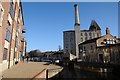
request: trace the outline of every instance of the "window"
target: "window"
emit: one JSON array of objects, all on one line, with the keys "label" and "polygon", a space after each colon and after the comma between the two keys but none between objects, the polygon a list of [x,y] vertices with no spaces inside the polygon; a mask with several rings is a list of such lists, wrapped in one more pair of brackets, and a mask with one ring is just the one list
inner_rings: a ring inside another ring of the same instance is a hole
[{"label": "window", "polygon": [[86,50],[85,45],[83,48],[84,53]]},{"label": "window", "polygon": [[70,38],[70,42],[73,42],[73,38]]},{"label": "window", "polygon": [[3,59],[4,60],[8,59],[7,58],[7,54],[8,50],[7,48],[4,48]]},{"label": "window", "polygon": [[13,18],[13,13],[14,15],[13,8],[13,2],[10,2],[10,11],[9,12],[12,18]]},{"label": "window", "polygon": [[15,47],[19,46],[18,45],[18,37],[16,35],[16,40]]},{"label": "window", "polygon": [[0,6],[0,21],[2,17],[2,8]]},{"label": "window", "polygon": [[87,33],[85,33],[85,36],[87,36]]},{"label": "window", "polygon": [[68,42],[68,38],[66,38],[65,41]]},{"label": "window", "polygon": [[73,33],[70,33],[71,38],[73,35]]},{"label": "window", "polygon": [[20,26],[19,28],[20,25],[19,22],[18,22],[16,31],[19,32],[20,30],[19,31]]},{"label": "window", "polygon": [[11,36],[10,31],[10,23],[8,21],[6,31],[6,38],[5,38],[9,43],[10,39],[10,34]]},{"label": "window", "polygon": [[66,48],[68,48],[68,44],[66,44]]},{"label": "window", "polygon": [[17,52],[14,52],[14,58],[16,58],[16,56]]},{"label": "window", "polygon": [[73,48],[73,44],[71,42],[70,47]]},{"label": "window", "polygon": [[85,42],[87,39],[87,37],[85,37]]},{"label": "window", "polygon": [[83,33],[81,33],[81,36],[83,36]]},{"label": "window", "polygon": [[20,17],[20,10],[19,8],[18,17],[19,19]]},{"label": "window", "polygon": [[68,33],[65,33],[65,36],[68,36]]},{"label": "window", "polygon": [[95,37],[95,33],[93,33],[93,37]]},{"label": "window", "polygon": [[92,37],[92,33],[90,31],[89,36]]},{"label": "window", "polygon": [[97,37],[99,37],[99,33],[97,33]]},{"label": "window", "polygon": [[93,47],[91,44],[91,49],[92,51]]}]

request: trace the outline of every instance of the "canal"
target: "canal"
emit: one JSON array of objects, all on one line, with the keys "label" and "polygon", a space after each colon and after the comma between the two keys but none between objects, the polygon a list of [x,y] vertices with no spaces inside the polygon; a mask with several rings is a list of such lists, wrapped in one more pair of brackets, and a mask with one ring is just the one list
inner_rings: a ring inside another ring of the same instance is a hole
[{"label": "canal", "polygon": [[50,79],[51,80],[68,80],[68,79],[72,80],[70,79],[75,80],[120,80],[120,77],[112,73],[106,73],[92,72],[84,71],[79,69],[73,68],[69,68],[68,66],[64,66],[64,69],[58,74]]}]

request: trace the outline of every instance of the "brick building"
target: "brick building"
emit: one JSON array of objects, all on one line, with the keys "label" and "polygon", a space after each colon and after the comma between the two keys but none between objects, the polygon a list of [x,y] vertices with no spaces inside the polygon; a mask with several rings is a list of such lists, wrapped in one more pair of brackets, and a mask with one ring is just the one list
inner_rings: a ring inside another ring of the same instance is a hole
[{"label": "brick building", "polygon": [[120,50],[119,46],[120,48],[120,43],[118,39],[110,34],[110,31],[107,27],[106,30],[106,35],[98,37],[99,38],[93,38],[95,39],[88,40],[80,44],[79,43],[80,59],[81,57],[82,61],[93,62],[98,62],[109,63],[107,62],[114,63],[119,63],[120,61]]},{"label": "brick building", "polygon": [[[22,6],[20,0],[11,0],[8,2],[0,2],[0,40],[1,38],[0,43],[1,41],[0,46],[0,68],[2,68],[2,72],[3,71],[8,68],[9,68],[15,64],[15,61],[20,61],[20,55],[22,54],[24,54],[20,51],[24,49],[20,49],[25,47],[21,47],[22,43],[21,45],[22,42],[21,41],[23,38],[22,34],[25,32],[24,27],[24,23],[22,10]],[[25,45],[24,43],[23,45]]]},{"label": "brick building", "polygon": [[101,29],[95,20],[92,20],[90,25],[89,30],[80,30],[80,27],[83,27],[81,26],[80,25],[79,15],[78,10],[78,5],[76,4],[74,5],[75,9],[75,20],[74,29],[76,30],[71,30],[63,31],[63,43],[64,51],[64,55],[70,59],[71,60],[75,58],[79,58],[79,53],[78,44],[79,44],[87,40],[93,39],[94,38],[102,36],[101,35]]}]

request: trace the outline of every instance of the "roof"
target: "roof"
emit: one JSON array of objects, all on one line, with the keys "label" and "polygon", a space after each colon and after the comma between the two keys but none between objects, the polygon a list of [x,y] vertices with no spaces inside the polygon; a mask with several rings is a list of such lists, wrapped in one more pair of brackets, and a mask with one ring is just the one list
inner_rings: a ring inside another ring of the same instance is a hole
[{"label": "roof", "polygon": [[89,30],[101,30],[101,29],[95,20],[92,20],[90,26]]},{"label": "roof", "polygon": [[91,30],[79,30],[82,32],[91,32]]},{"label": "roof", "polygon": [[68,30],[66,31],[62,31],[65,32],[75,32],[75,30]]},{"label": "roof", "polygon": [[94,42],[100,38],[104,36],[102,36],[100,37],[95,38],[88,40],[87,40],[84,42],[78,45],[80,45],[90,43]]},{"label": "roof", "polygon": [[98,46],[98,48],[108,47],[111,46],[109,47],[114,46],[120,46],[120,43],[115,43],[117,44],[109,44],[102,46]]}]

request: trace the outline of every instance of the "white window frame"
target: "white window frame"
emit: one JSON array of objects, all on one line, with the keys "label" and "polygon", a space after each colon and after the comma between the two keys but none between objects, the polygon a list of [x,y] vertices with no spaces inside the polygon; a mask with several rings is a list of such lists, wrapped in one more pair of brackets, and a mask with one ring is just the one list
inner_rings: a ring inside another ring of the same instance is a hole
[{"label": "white window frame", "polygon": [[4,10],[1,3],[0,4],[0,11],[3,11],[1,12],[0,21],[0,28],[2,26],[2,22],[3,18]]}]

